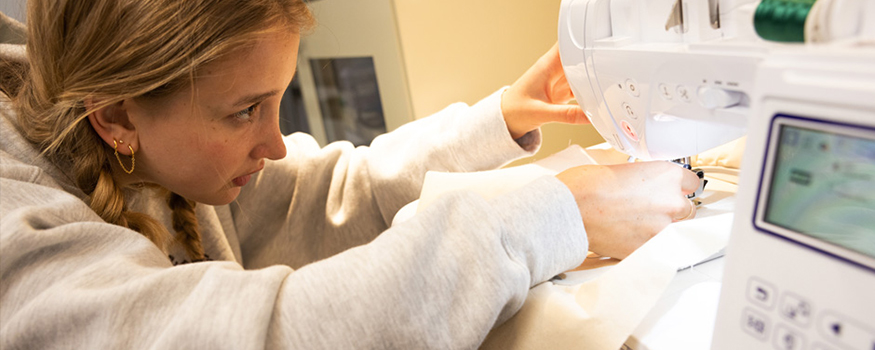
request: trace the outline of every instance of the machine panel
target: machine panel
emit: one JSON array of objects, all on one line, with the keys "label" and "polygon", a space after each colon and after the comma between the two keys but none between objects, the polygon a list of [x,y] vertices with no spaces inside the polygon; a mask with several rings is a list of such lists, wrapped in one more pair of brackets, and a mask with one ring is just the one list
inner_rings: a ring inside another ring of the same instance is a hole
[{"label": "machine panel", "polygon": [[773,116],[758,197],[754,226],[762,232],[784,238],[820,253],[871,269],[875,272],[875,131],[870,127],[782,114]]}]

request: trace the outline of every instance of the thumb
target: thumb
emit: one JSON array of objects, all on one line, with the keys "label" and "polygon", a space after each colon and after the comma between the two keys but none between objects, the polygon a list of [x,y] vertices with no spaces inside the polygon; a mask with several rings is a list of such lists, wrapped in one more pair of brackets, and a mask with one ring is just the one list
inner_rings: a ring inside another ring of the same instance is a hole
[{"label": "thumb", "polygon": [[548,105],[543,111],[544,115],[549,121],[570,124],[590,124],[583,110],[577,105]]}]

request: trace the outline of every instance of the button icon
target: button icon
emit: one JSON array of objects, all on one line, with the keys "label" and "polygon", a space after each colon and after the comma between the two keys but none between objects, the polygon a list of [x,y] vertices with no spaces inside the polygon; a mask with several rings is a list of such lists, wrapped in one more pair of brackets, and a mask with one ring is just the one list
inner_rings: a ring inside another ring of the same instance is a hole
[{"label": "button icon", "polygon": [[623,109],[627,117],[631,118],[632,119],[637,119],[637,115],[635,113],[633,108],[627,103],[623,103],[622,105],[622,109]]},{"label": "button icon", "polygon": [[828,312],[821,314],[818,320],[818,328],[825,339],[833,343],[849,348],[854,349],[875,350],[875,332],[867,328],[861,323],[855,320],[850,319],[832,312]]},{"label": "button icon", "polygon": [[781,315],[799,325],[805,327],[809,324],[810,319],[812,312],[812,307],[810,303],[798,296],[791,293],[785,293],[781,301],[780,311]]},{"label": "button icon", "polygon": [[676,92],[679,98],[680,99],[685,102],[690,102],[692,99],[692,97],[689,90],[686,86],[682,85],[678,85],[676,89]]},{"label": "button icon", "polygon": [[756,299],[761,301],[765,301],[770,298],[769,291],[761,287],[756,287],[755,292],[755,297]]},{"label": "button icon", "polygon": [[627,92],[634,97],[638,97],[640,94],[640,92],[636,82],[632,79],[627,79],[625,82],[625,87]]},{"label": "button icon", "polygon": [[660,94],[664,100],[672,100],[673,96],[673,94],[671,90],[667,84],[661,83],[658,87]]},{"label": "button icon", "polygon": [[631,140],[635,142],[639,141],[639,138],[637,133],[633,127],[632,128],[631,124],[624,120],[622,120],[621,123],[621,128],[626,136]]},{"label": "button icon", "polygon": [[747,293],[748,299],[755,304],[769,310],[774,306],[776,297],[776,290],[772,285],[760,279],[754,277],[749,280]]},{"label": "button icon", "polygon": [[780,350],[800,350],[804,348],[805,341],[801,334],[794,332],[785,326],[781,325],[776,328],[774,343],[775,347]]},{"label": "button icon", "polygon": [[766,316],[751,309],[748,308],[743,311],[742,320],[742,327],[747,333],[760,340],[767,340],[770,327],[770,322]]}]

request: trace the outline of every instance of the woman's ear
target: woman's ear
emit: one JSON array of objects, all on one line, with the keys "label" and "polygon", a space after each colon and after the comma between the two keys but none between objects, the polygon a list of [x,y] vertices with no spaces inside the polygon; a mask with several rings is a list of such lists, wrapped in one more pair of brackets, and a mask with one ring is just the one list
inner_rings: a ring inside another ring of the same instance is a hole
[{"label": "woman's ear", "polygon": [[135,152],[138,148],[138,142],[136,126],[132,124],[123,100],[98,109],[93,111],[94,106],[100,103],[96,101],[89,99],[85,101],[86,110],[93,110],[87,117],[91,125],[104,142],[105,142],[111,147],[116,147],[119,153],[130,156],[131,149],[122,146],[131,146]]}]

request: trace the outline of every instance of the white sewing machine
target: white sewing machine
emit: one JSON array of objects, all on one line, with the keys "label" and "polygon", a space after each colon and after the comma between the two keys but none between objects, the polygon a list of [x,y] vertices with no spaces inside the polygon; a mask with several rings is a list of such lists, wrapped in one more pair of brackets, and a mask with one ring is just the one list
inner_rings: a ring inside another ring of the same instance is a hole
[{"label": "white sewing machine", "polygon": [[756,2],[749,0],[728,1],[564,0],[560,14],[559,35],[562,63],[576,97],[597,130],[616,149],[640,159],[675,159],[698,154],[744,135],[750,107],[754,76],[757,66],[767,54],[769,44],[756,37],[748,20]]},{"label": "white sewing machine", "polygon": [[[718,311],[693,316],[709,318],[693,322],[715,324],[712,350],[764,349],[875,350],[875,89],[875,0],[562,0],[559,25],[560,56],[572,90],[596,129],[615,149],[640,159],[675,159],[693,156],[747,134],[747,143],[736,201],[736,211],[723,272],[713,273],[722,280]],[[653,342],[655,327],[639,327],[624,347],[637,350],[682,349]],[[664,315],[652,314],[649,323]]]}]

